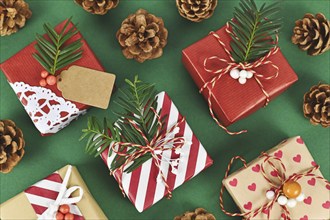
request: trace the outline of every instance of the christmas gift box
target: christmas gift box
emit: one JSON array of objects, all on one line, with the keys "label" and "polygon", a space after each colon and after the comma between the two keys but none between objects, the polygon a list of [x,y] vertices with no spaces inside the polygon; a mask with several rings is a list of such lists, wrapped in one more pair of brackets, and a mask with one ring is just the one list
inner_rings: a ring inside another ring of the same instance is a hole
[{"label": "christmas gift box", "polygon": [[5,202],[0,205],[0,216],[2,220],[11,219],[55,219],[56,214],[62,209],[59,209],[60,205],[69,205],[69,215],[73,214],[74,220],[93,219],[98,219],[103,220],[107,218],[94,199],[87,187],[84,181],[80,175],[76,167],[69,165],[67,165],[28,188],[23,192]]},{"label": "christmas gift box", "polygon": [[[220,196],[220,205],[224,213],[230,216],[241,216],[247,219],[297,219],[301,220],[316,219],[330,219],[330,182],[324,179],[316,163],[308,150],[301,137],[294,137],[284,141],[269,151],[260,155],[261,156],[248,164],[247,165],[244,159],[238,156],[233,158],[228,166],[222,185]],[[224,188],[226,188],[239,208],[242,213],[231,213],[226,211],[223,204],[223,196]],[[245,164],[243,168],[228,176],[232,163],[237,159],[241,160]]]},{"label": "christmas gift box", "polygon": [[[68,125],[68,124],[79,116],[85,113],[88,106],[84,104],[68,100],[63,97],[61,91],[58,89],[56,84],[52,85],[40,86],[40,72],[44,70],[43,66],[39,64],[37,60],[32,55],[38,52],[35,47],[37,41],[35,41],[1,64],[1,68],[7,78],[10,85],[13,89],[34,124],[42,135],[54,134]],[[77,41],[81,37],[82,47],[81,45],[82,57],[78,60],[71,64],[88,68],[95,70],[103,71],[104,69],[87,43],[83,38],[80,32],[78,32],[63,45]],[[65,21],[54,28],[58,33],[62,30],[66,22]],[[71,29],[74,25],[70,22],[66,30]]]},{"label": "christmas gift box", "polygon": [[[198,174],[205,169],[213,164],[212,160],[208,155],[206,151],[192,130],[170,98],[164,91],[157,95],[157,110],[161,109],[160,113],[160,117],[167,116],[164,125],[167,129],[167,133],[164,138],[164,142],[171,138],[184,139],[184,143],[179,146],[176,145],[172,148],[167,148],[163,146],[159,146],[158,151],[160,152],[155,152],[155,157],[149,159],[136,169],[129,173],[119,169],[112,170],[115,178],[118,182],[123,192],[127,195],[129,199],[135,206],[138,211],[142,212],[163,198],[171,195],[171,191],[178,187]],[[111,165],[115,158],[115,154],[109,154],[110,147],[100,155],[111,171]]]},{"label": "christmas gift box", "polygon": [[[248,64],[235,63],[230,53],[231,37],[231,28],[228,24],[223,27],[184,49],[182,52],[182,60],[184,65],[202,94],[208,102],[210,112],[212,116],[217,122],[219,126],[224,128],[239,120],[244,118],[266,105],[276,97],[282,93],[298,79],[296,74],[287,61],[278,47],[273,48],[268,54],[258,60]],[[248,80],[239,81],[239,75],[235,76],[230,73],[236,68],[246,70],[254,75],[246,75]]]}]

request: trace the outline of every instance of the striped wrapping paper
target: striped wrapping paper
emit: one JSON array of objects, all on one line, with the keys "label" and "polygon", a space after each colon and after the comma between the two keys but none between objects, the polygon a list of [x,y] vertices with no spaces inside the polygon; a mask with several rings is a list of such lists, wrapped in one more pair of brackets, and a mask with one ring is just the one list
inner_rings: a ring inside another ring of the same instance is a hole
[{"label": "striped wrapping paper", "polygon": [[[170,187],[171,191],[190,179],[214,163],[187,123],[183,123],[179,126],[181,131],[176,135],[184,136],[186,141],[191,142],[191,143],[183,145],[180,156],[171,151],[164,151],[161,156],[174,159],[180,157],[180,161],[178,167],[178,171],[177,176],[170,171],[170,165],[162,160],[161,164],[161,168]],[[124,192],[135,206],[138,211],[141,212],[147,209],[167,195],[167,192],[164,183],[161,181],[157,181],[157,178],[159,171],[153,161],[153,159],[150,159],[131,173],[122,173],[118,171],[114,175],[116,180],[120,179],[122,180]],[[182,118],[182,116],[170,98],[165,92],[162,92],[157,95],[158,109],[158,112],[161,107],[161,116],[168,115],[166,125],[168,130]],[[100,155],[109,168],[111,163],[115,156],[113,155],[109,157],[109,148]]]},{"label": "striped wrapping paper", "polygon": [[[61,177],[58,172],[54,172],[54,173],[48,176],[42,180],[31,186],[24,191],[25,194],[32,206],[34,210],[38,217],[49,207],[49,205],[54,203],[58,195],[63,181]],[[78,207],[75,205],[69,205],[70,207],[70,212],[75,215],[74,216],[74,220],[84,220],[84,218]]]}]

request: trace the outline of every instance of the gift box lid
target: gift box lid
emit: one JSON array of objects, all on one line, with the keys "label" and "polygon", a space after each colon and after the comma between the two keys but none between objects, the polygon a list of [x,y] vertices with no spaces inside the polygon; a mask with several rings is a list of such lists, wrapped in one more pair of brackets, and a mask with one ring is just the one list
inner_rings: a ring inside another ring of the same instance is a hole
[{"label": "gift box lid", "polygon": [[[0,67],[4,73],[15,92],[37,128],[44,135],[54,133],[66,126],[71,121],[79,115],[83,113],[89,106],[79,103],[67,100],[62,97],[61,91],[59,91],[56,85],[42,87],[38,84],[41,79],[40,73],[44,69],[32,55],[38,51],[34,48],[36,41],[34,41],[10,58],[2,63]],[[99,61],[83,37],[79,31],[75,36],[68,40],[68,43],[72,42],[82,37],[82,58],[69,65],[75,65],[97,70],[104,71],[104,69]],[[56,26],[55,30],[58,32],[62,29],[66,21],[64,21]],[[71,28],[74,24],[70,23],[67,28]],[[58,121],[53,118],[59,117]],[[45,120],[50,119],[50,122]],[[47,128],[47,123],[50,124]],[[70,113],[68,117],[68,112]],[[61,72],[62,70],[57,71]]]},{"label": "gift box lid", "polygon": [[[232,78],[229,74],[225,74],[218,81],[212,91],[211,97],[212,109],[224,125],[227,126],[253,113],[265,105],[266,97],[256,80],[252,78],[247,80],[246,84],[242,85],[237,80]],[[207,82],[218,74],[207,72],[204,68],[204,60],[210,57],[215,56],[229,61],[229,58],[224,49],[215,36],[209,35],[182,50],[182,59],[183,63],[199,89]],[[263,88],[268,94],[271,100],[278,96],[283,92],[291,85],[299,79],[294,71],[283,55],[280,50],[268,59],[279,68],[279,74],[276,78],[268,80],[260,79]],[[226,46],[230,51],[230,46],[231,37],[226,31],[226,26],[214,32]],[[258,74],[262,74],[269,77],[277,71],[269,64],[263,65],[254,69]],[[217,60],[213,60],[207,64],[208,69],[216,70],[227,67],[228,63]],[[208,90],[212,87],[209,85],[202,93],[206,100],[208,99]]]},{"label": "gift box lid", "polygon": [[[186,141],[192,142],[183,146],[179,155],[172,151],[164,151],[161,158],[169,158],[173,159],[180,158],[177,175],[173,174],[171,171],[170,165],[165,161],[161,160],[161,167],[171,191],[178,187],[201,172],[202,171],[213,164],[212,160],[208,155],[206,151],[186,121],[179,126],[180,130],[177,135],[183,135]],[[121,179],[124,191],[130,200],[135,206],[138,211],[141,212],[147,209],[167,195],[168,193],[163,182],[158,180],[157,182],[159,171],[153,161],[153,159],[149,159],[139,167],[130,173],[126,173],[116,172],[114,176],[116,180]],[[157,112],[161,107],[161,117],[168,115],[166,123],[167,129],[169,129],[176,123],[181,120],[183,116],[179,112],[177,108],[169,97],[165,92],[161,92],[157,96],[158,107]],[[115,155],[109,156],[109,148],[100,155],[109,168]],[[175,195],[173,195],[173,199],[175,199]]]}]

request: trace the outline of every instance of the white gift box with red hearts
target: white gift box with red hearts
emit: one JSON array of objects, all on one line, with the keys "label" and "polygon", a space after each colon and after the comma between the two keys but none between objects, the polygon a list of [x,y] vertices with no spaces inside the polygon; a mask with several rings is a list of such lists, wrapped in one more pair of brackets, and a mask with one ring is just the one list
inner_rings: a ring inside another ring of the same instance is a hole
[{"label": "white gift box with red hearts", "polygon": [[[223,180],[223,183],[242,213],[246,213],[257,209],[261,207],[269,201],[266,195],[271,188],[269,184],[263,176],[261,170],[261,164],[264,158],[260,157],[251,162],[245,167],[233,173]],[[304,199],[293,207],[285,206],[289,210],[291,219],[305,220],[326,219],[330,219],[330,185],[312,176],[305,176],[297,181],[301,186],[302,191],[304,194]],[[287,177],[295,173],[300,173],[317,165],[301,137],[294,137],[284,141],[267,152],[270,155],[280,159],[287,169],[285,173]],[[270,219],[283,219],[282,209],[280,205],[276,202],[271,210],[265,210],[250,219],[259,219],[257,220],[267,219],[268,213],[269,212]],[[271,178],[276,178],[278,173],[269,166],[265,168],[265,173]],[[320,170],[317,170],[312,173],[322,177]]]}]

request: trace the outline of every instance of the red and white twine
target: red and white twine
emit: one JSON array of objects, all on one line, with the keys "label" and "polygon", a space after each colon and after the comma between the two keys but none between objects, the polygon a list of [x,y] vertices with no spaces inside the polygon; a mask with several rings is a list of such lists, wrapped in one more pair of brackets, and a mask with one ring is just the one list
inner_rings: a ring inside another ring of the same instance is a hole
[{"label": "red and white twine", "polygon": [[[267,106],[270,100],[270,96],[265,90],[260,80],[270,80],[275,78],[279,75],[279,70],[278,66],[268,59],[278,52],[279,48],[275,46],[263,57],[254,62],[250,63],[236,63],[230,52],[225,44],[221,39],[219,35],[214,32],[209,33],[216,38],[218,42],[223,48],[227,55],[230,60],[222,58],[216,56],[212,56],[204,59],[203,65],[206,72],[210,73],[215,74],[212,79],[204,83],[204,85],[200,88],[199,92],[202,93],[204,89],[208,88],[208,94],[207,99],[210,113],[213,119],[214,119],[218,126],[225,130],[228,134],[232,135],[236,135],[247,132],[247,130],[243,130],[238,132],[231,132],[223,125],[219,121],[215,116],[212,107],[212,103],[211,99],[212,95],[212,91],[216,84],[221,78],[224,75],[235,69],[247,70],[253,73],[253,77],[256,81],[265,96],[265,102],[264,106]],[[262,74],[258,74],[254,69],[264,65],[270,65],[274,68],[275,72],[274,74],[267,77]],[[210,60],[216,60],[227,64],[226,68],[212,69],[207,67]],[[226,25],[226,33],[234,35],[229,29],[230,27],[228,22]],[[276,40],[274,44],[277,46],[278,38],[276,35]]]},{"label": "red and white twine", "polygon": [[[178,129],[180,125],[186,121],[184,117],[169,129],[165,133],[164,129],[162,121],[161,123],[161,118],[153,108],[156,118],[156,123],[158,124],[158,128],[154,137],[150,142],[144,133],[136,124],[133,120],[128,119],[127,121],[142,137],[146,144],[144,145],[132,143],[122,142],[116,142],[112,144],[111,148],[118,156],[122,157],[126,160],[122,165],[115,169],[110,172],[111,176],[117,172],[123,173],[127,165],[133,162],[137,159],[149,153],[150,153],[153,160],[156,166],[159,170],[159,174],[163,182],[168,193],[167,198],[171,198],[172,195],[171,190],[166,180],[166,178],[161,168],[161,155],[163,151],[170,150],[174,151],[183,147],[186,142],[183,136],[171,135],[172,133],[178,133],[174,131]],[[119,177],[118,182],[123,195],[125,196],[122,181]],[[128,150],[130,148],[136,148],[133,152]],[[128,149],[125,152],[124,149]]]},{"label": "red and white twine", "polygon": [[[270,155],[266,153],[262,153],[260,158],[265,158],[261,164],[261,172],[266,181],[270,184],[271,189],[275,192],[274,198],[260,207],[251,211],[243,213],[232,213],[225,210],[224,206],[223,195],[225,187],[223,181],[221,187],[219,201],[220,199],[220,208],[226,215],[234,217],[234,216],[238,216],[246,218],[248,220],[255,217],[259,214],[261,214],[264,210],[268,210],[267,215],[267,219],[270,220],[270,213],[279,196],[282,194],[282,188],[285,183],[289,181],[297,181],[303,177],[313,177],[330,185],[330,182],[324,178],[313,173],[321,167],[318,165],[313,167],[300,173],[295,173],[290,176],[287,179],[285,174],[286,168],[281,159],[277,157]],[[231,160],[227,167],[224,179],[226,179],[228,176],[234,161],[239,160],[243,163],[245,169],[247,167],[247,163],[243,158],[239,156],[234,156]],[[279,183],[271,180],[271,178],[266,174],[264,166],[269,165],[278,175]],[[291,220],[290,213],[285,205],[281,205],[282,211],[282,215],[285,220]],[[278,162],[279,166],[274,165]]]}]

